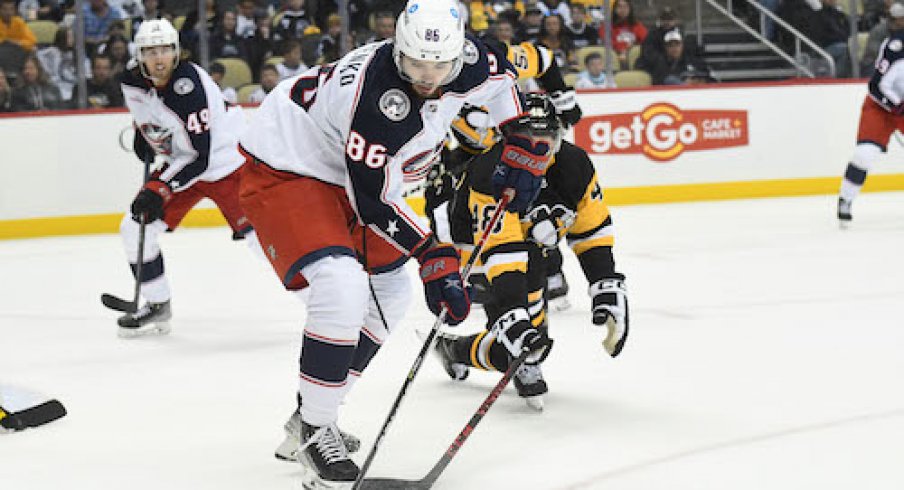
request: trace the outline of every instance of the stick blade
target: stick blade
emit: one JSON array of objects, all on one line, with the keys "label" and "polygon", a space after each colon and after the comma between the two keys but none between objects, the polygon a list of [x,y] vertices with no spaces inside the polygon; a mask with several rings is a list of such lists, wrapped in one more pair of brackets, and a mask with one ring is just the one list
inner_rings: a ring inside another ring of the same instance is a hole
[{"label": "stick blade", "polygon": [[37,405],[14,413],[7,413],[0,408],[0,427],[14,431],[19,431],[43,425],[63,417],[67,414],[65,407],[57,399],[53,399]]},{"label": "stick blade", "polygon": [[431,487],[422,480],[409,480],[390,478],[365,478],[359,487],[360,490],[426,490]]},{"label": "stick blade", "polygon": [[128,313],[133,313],[137,311],[137,304],[136,302],[124,300],[110,294],[104,293],[101,297],[101,301],[105,307],[118,311]]}]

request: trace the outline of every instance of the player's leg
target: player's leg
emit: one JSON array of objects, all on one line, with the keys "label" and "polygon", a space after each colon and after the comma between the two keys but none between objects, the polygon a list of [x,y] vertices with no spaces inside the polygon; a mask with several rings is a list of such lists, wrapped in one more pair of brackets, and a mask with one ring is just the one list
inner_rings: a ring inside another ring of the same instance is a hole
[{"label": "player's leg", "polygon": [[[168,230],[175,230],[186,214],[204,196],[196,188],[189,188],[175,194],[171,200],[164,205],[164,214],[163,218],[147,224],[145,230],[144,248],[141,272],[141,295],[148,301],[134,313],[127,313],[118,319],[120,337],[131,337],[155,333],[164,334],[170,331],[169,321],[172,317],[170,288],[165,273],[164,259],[159,244],[159,235]],[[127,257],[134,277],[137,271],[137,263],[139,244],[140,224],[127,212],[120,225],[120,231]]]},{"label": "player's leg", "polygon": [[572,307],[567,298],[569,287],[562,269],[563,261],[563,257],[560,250],[557,246],[556,248],[547,249],[545,260],[548,273],[546,280],[546,295],[552,310],[557,311],[562,311]]},{"label": "player's leg", "polygon": [[366,273],[357,260],[352,240],[347,227],[350,208],[342,188],[270,169],[262,164],[246,164],[242,175],[240,203],[255,228],[268,260],[286,288],[295,292],[308,306],[299,366],[300,424],[297,437],[301,444],[297,451],[299,461],[306,467],[306,479],[326,484],[354,481],[359,469],[349,458],[337,426],[338,408],[345,394],[349,371],[365,319],[369,294]]},{"label": "player's leg", "polygon": [[866,180],[868,173],[875,162],[886,149],[888,141],[896,125],[896,117],[883,109],[867,97],[862,108],[857,137],[857,143],[853,155],[846,168],[842,181],[839,193],[837,212],[837,217],[842,226],[846,226],[852,219],[852,205],[859,193]]},{"label": "player's leg", "polygon": [[369,296],[366,273],[355,258],[343,255],[326,257],[300,269],[307,282],[309,292],[306,296],[307,314],[299,366],[299,392],[302,402],[299,412],[301,421],[299,460],[310,469],[315,471],[319,480],[327,482],[352,481],[357,477],[358,467],[349,459],[347,450],[337,426],[339,406],[350,388],[350,372],[364,323]]}]

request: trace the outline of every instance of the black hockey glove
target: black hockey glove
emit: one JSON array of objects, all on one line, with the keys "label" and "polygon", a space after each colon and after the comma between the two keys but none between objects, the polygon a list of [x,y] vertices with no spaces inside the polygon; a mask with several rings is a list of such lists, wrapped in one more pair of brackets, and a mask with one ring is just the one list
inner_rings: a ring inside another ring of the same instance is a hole
[{"label": "black hockey glove", "polygon": [[528,230],[528,238],[536,243],[541,247],[552,248],[556,247],[568,229],[574,221],[575,217],[575,213],[563,205],[559,204],[551,206],[544,204],[533,207],[529,212],[526,217],[530,222]]},{"label": "black hockey glove", "polygon": [[446,323],[453,326],[462,322],[467,316],[470,310],[471,301],[468,289],[464,287],[460,269],[460,257],[454,247],[448,244],[435,243],[417,256],[417,260],[420,264],[420,276],[424,284],[426,301],[429,308],[435,315],[439,315],[443,307],[447,307]]},{"label": "black hockey glove", "polygon": [[602,345],[611,357],[616,357],[621,352],[627,339],[629,328],[629,314],[627,294],[624,284],[624,276],[618,273],[616,277],[602,279],[590,285],[589,292],[592,302],[592,322],[597,325],[605,325],[608,331]]},{"label": "black hockey glove", "polygon": [[563,91],[557,91],[550,94],[550,98],[560,119],[566,128],[574,125],[582,118],[582,111],[576,100],[576,96],[574,90],[567,90]]},{"label": "black hockey glove", "polygon": [[145,215],[147,224],[164,217],[164,206],[173,198],[173,192],[168,184],[159,180],[149,180],[139,192],[131,204],[131,212],[134,219],[140,222],[140,216]]},{"label": "black hockey glove", "polygon": [[525,349],[531,352],[526,362],[532,364],[542,362],[548,355],[553,343],[544,330],[538,329],[531,324],[530,317],[525,308],[519,307],[508,311],[498,318],[489,331],[495,336],[497,341],[504,345],[513,358],[518,357]]}]

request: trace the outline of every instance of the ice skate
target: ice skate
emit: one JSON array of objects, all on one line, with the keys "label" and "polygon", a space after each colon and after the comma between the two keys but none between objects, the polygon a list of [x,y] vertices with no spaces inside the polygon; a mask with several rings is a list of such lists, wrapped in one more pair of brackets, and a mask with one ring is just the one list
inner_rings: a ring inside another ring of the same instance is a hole
[{"label": "ice skate", "polygon": [[161,303],[154,303],[148,302],[140,308],[134,313],[128,313],[120,317],[117,321],[119,328],[119,336],[123,338],[132,338],[147,335],[164,335],[170,332],[170,328],[169,321],[172,316],[170,301],[166,301]]},{"label": "ice skate", "polygon": [[549,390],[543,378],[542,372],[539,364],[522,364],[516,371],[512,379],[519,396],[525,399],[528,406],[538,411],[542,411],[544,406],[543,401],[543,395]]},{"label": "ice skate", "polygon": [[[274,454],[276,458],[285,461],[297,461],[298,450],[301,445],[301,418],[299,412],[295,411],[286,422],[284,426],[285,434],[285,438],[276,449]],[[361,443],[360,439],[353,435],[345,432],[340,429],[340,436],[346,448],[349,453],[355,453],[360,449]]]},{"label": "ice skate", "polygon": [[446,372],[451,379],[459,381],[465,380],[469,374],[469,367],[465,364],[454,361],[454,342],[458,337],[450,334],[438,333],[435,349]]},{"label": "ice skate", "polygon": [[303,485],[305,489],[317,490],[326,489],[334,490],[351,488],[360,471],[357,465],[349,458],[347,449],[335,424],[331,424],[319,427],[310,425],[302,421],[300,433],[302,443],[298,451],[298,460],[304,468]]},{"label": "ice skate", "polygon": [[852,201],[847,200],[840,196],[838,199],[837,213],[837,217],[839,221],[839,225],[842,229],[846,229],[850,226],[852,219],[851,209],[852,205]]},{"label": "ice skate", "polygon": [[555,311],[563,311],[569,309],[571,305],[567,298],[569,287],[563,273],[559,272],[547,278],[547,303],[550,310]]}]

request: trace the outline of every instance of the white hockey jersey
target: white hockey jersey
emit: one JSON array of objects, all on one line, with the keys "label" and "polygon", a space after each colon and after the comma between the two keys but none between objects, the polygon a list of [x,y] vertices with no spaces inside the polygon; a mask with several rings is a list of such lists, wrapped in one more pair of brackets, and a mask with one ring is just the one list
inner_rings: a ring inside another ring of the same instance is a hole
[{"label": "white hockey jersey", "polygon": [[125,102],[134,119],[136,127],[157,155],[162,155],[167,163],[158,178],[168,183],[175,192],[188,188],[198,180],[213,182],[221,179],[235,171],[245,159],[238,150],[238,139],[247,123],[240,107],[227,104],[224,100],[220,89],[203,69],[190,62],[179,62],[166,86],[159,90],[141,74],[134,59],[128,66],[120,81]]},{"label": "white hockey jersey", "polygon": [[470,36],[465,40],[464,65],[457,79],[442,88],[442,95],[436,99],[421,99],[399,75],[393,57],[391,43],[374,43],[354,50],[335,63],[312,68],[300,76],[284,80],[264,100],[240,143],[244,151],[259,162],[275,169],[313,178],[335,185],[343,186],[360,220],[405,254],[410,255],[430,233],[429,228],[402,199],[403,182],[414,177],[423,178],[442,147],[450,124],[465,103],[487,107],[490,116],[499,124],[523,113],[523,99],[515,84],[517,73],[505,56]]}]

